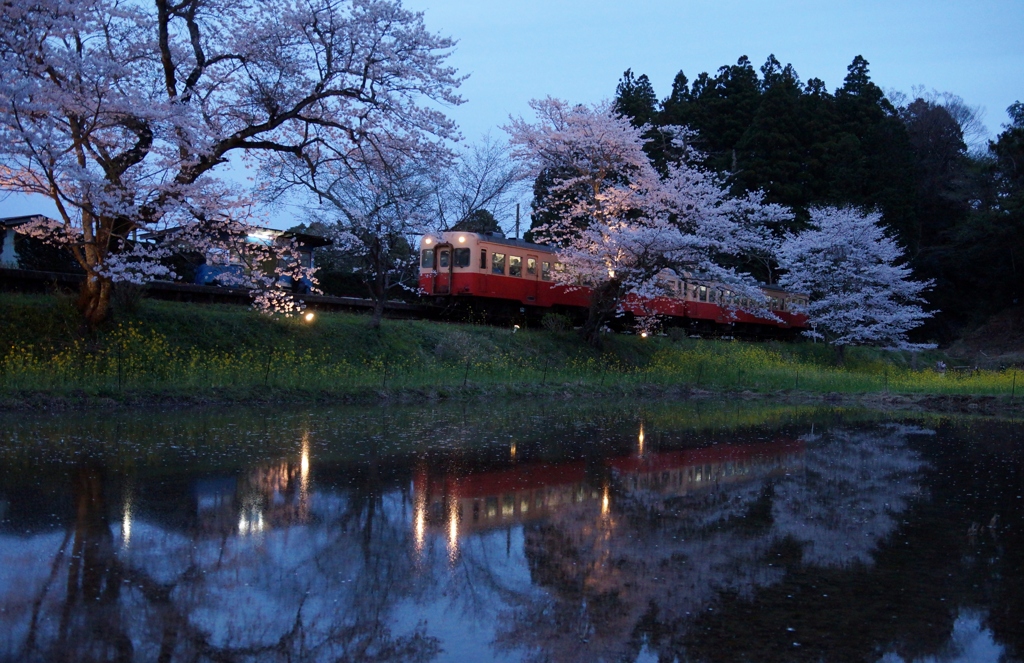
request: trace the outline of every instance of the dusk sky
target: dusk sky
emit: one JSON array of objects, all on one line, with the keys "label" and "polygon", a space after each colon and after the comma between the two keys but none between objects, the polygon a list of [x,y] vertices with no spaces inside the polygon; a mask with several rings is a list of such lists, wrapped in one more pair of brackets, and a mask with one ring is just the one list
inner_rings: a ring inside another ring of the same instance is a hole
[{"label": "dusk sky", "polygon": [[885,90],[896,89],[909,93],[914,85],[959,94],[969,105],[985,107],[985,121],[993,137],[1007,120],[1005,108],[1024,95],[1024,1],[877,0],[853,2],[823,2],[819,0],[781,0],[769,3],[734,0],[646,0],[634,3],[586,0],[510,0],[500,3],[459,0],[407,0],[408,7],[424,11],[427,27],[460,40],[451,62],[470,77],[461,88],[467,103],[451,112],[469,140],[506,122],[509,114],[528,114],[527,100],[550,95],[576,102],[592,102],[611,97],[625,68],[649,76],[660,99],[668,95],[674,75],[682,69],[691,81],[702,71],[712,72],[746,54],[758,69],[772,52],[783,64],[792,63],[803,81],[817,76],[832,90],[842,85],[849,64],[858,53],[869,61],[872,79]]},{"label": "dusk sky", "polygon": [[[960,95],[969,105],[982,107],[991,138],[1007,120],[1005,109],[1024,95],[1024,0],[953,1],[949,0],[879,0],[852,2],[822,2],[818,0],[781,0],[771,3],[730,0],[649,0],[633,3],[586,0],[508,0],[500,3],[465,0],[406,0],[407,7],[424,12],[428,29],[460,40],[449,62],[469,77],[460,90],[467,103],[449,110],[467,140],[474,141],[487,131],[499,136],[510,115],[529,114],[528,100],[550,95],[576,102],[594,102],[611,97],[625,68],[649,76],[660,99],[668,95],[673,77],[681,68],[691,80],[702,71],[712,72],[746,54],[758,68],[772,52],[783,64],[792,63],[803,81],[815,76],[824,80],[831,91],[841,85],[851,59],[860,53],[869,61],[871,78],[884,89],[908,92],[915,86]],[[48,201],[11,196],[0,206],[0,216],[36,213],[54,214]],[[275,218],[273,226],[290,225],[289,219]]]}]

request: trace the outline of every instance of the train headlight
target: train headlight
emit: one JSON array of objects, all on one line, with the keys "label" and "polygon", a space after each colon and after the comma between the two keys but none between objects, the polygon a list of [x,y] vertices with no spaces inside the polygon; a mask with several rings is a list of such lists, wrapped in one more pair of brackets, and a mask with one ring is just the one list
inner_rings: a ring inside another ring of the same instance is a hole
[{"label": "train headlight", "polygon": [[458,242],[461,243],[465,243],[466,239],[463,235],[458,238]]},{"label": "train headlight", "polygon": [[429,245],[433,243],[433,242],[432,238],[428,237],[424,239],[424,243],[425,245]]}]

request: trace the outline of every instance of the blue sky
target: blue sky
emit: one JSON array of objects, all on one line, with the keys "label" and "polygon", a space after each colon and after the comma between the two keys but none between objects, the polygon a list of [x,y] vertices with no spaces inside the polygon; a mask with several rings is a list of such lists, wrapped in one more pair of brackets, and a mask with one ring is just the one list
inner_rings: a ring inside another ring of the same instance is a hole
[{"label": "blue sky", "polygon": [[509,114],[528,114],[527,100],[550,95],[576,102],[592,102],[613,96],[617,82],[626,68],[649,76],[660,99],[668,94],[673,77],[681,68],[691,80],[702,71],[712,72],[746,54],[758,68],[772,52],[783,63],[792,63],[803,80],[822,77],[831,91],[840,86],[854,55],[862,54],[870,63],[872,79],[883,88],[909,91],[914,85],[959,94],[968,104],[984,106],[988,128],[994,135],[1007,120],[1004,109],[1017,99],[1024,100],[1024,0],[952,1],[944,0],[902,0],[845,2],[790,0],[755,2],[735,0],[639,0],[635,2],[580,0],[508,0],[493,3],[464,0],[406,0],[406,6],[424,12],[428,28],[460,40],[450,61],[470,77],[461,90],[468,102],[451,112],[469,140],[504,123]]},{"label": "blue sky", "polygon": [[[448,110],[470,142],[489,131],[497,135],[509,116],[529,114],[528,100],[550,95],[576,102],[593,102],[611,97],[625,68],[649,76],[660,99],[668,94],[673,77],[681,68],[691,80],[702,71],[712,72],[746,54],[758,68],[772,52],[783,63],[792,63],[803,80],[820,77],[832,91],[841,85],[851,59],[860,53],[869,61],[872,79],[884,89],[910,90],[917,85],[958,94],[970,105],[982,106],[991,137],[1007,119],[1004,109],[1016,100],[1024,100],[1024,0],[874,0],[853,2],[797,0],[761,2],[734,0],[637,0],[633,2],[589,0],[404,0],[407,7],[424,12],[427,28],[460,40],[449,61],[468,77],[461,90],[468,103]],[[13,196],[0,203],[0,216],[36,213],[52,214],[49,203]],[[285,219],[275,219],[274,225],[292,225]]]}]

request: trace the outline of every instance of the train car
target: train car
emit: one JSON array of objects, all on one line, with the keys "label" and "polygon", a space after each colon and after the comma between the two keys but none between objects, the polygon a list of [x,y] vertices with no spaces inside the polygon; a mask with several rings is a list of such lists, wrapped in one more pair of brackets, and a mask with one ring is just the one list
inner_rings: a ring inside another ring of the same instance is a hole
[{"label": "train car", "polygon": [[[504,318],[537,319],[548,311],[565,312],[580,320],[590,305],[590,289],[584,286],[559,285],[554,282],[554,273],[558,268],[557,252],[549,247],[499,235],[455,231],[422,236],[420,244],[419,288],[423,294],[437,303],[452,307],[473,308]],[[760,317],[739,309],[747,303],[725,286],[694,280],[666,269],[659,277],[666,295],[653,298],[626,297],[623,310],[634,317],[653,313],[663,316],[668,324],[687,327],[696,334],[752,336],[791,336],[806,327],[806,318],[792,309],[806,303],[806,297],[769,286],[762,287],[775,318]]]}]

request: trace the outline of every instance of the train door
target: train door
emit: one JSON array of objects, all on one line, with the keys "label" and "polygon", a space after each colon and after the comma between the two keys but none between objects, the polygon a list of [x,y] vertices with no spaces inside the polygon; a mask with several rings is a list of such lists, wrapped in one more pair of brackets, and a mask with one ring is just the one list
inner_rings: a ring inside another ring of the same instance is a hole
[{"label": "train door", "polygon": [[526,282],[525,295],[527,301],[533,303],[537,301],[540,273],[540,263],[538,256],[528,254],[526,260],[524,278]]},{"label": "train door", "polygon": [[451,289],[452,269],[452,246],[449,244],[442,244],[437,246],[436,251],[437,260],[436,275],[434,281],[434,294],[443,295],[450,294]]}]

